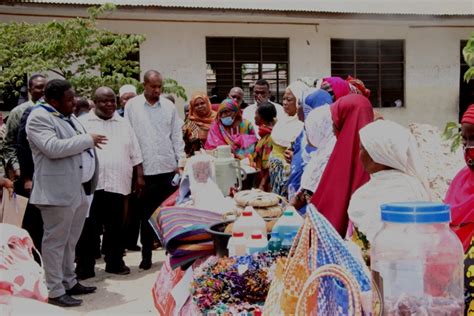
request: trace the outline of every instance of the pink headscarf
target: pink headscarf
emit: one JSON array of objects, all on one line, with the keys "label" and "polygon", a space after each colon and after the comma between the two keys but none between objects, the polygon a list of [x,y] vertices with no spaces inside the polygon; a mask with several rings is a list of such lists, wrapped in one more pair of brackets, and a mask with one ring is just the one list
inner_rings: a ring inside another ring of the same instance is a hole
[{"label": "pink headscarf", "polygon": [[325,216],[337,230],[341,236],[345,236],[348,224],[348,216],[347,211],[351,196],[356,190],[364,184],[369,181],[369,174],[365,171],[359,158],[360,143],[359,130],[368,124],[372,122],[374,118],[372,105],[368,99],[362,95],[353,94],[342,97],[331,106],[331,112],[335,128],[338,130],[336,144],[327,164],[319,184],[310,202],[315,205],[319,212]]},{"label": "pink headscarf", "polygon": [[324,83],[325,82],[329,83],[332,88],[335,97],[335,101],[339,99],[344,96],[348,95],[350,92],[350,87],[348,82],[339,77],[330,77],[322,79]]}]

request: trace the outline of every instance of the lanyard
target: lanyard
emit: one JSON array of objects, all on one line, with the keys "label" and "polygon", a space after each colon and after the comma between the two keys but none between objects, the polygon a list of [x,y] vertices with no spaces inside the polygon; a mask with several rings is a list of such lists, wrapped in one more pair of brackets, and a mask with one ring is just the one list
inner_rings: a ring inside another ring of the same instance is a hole
[{"label": "lanyard", "polygon": [[[48,112],[57,117],[65,121],[72,127],[76,134],[77,135],[81,135],[82,133],[77,128],[71,119],[65,116],[52,107],[46,106],[46,103],[42,100],[38,101],[38,106],[40,106]],[[85,150],[92,158],[94,157],[90,149]]]}]

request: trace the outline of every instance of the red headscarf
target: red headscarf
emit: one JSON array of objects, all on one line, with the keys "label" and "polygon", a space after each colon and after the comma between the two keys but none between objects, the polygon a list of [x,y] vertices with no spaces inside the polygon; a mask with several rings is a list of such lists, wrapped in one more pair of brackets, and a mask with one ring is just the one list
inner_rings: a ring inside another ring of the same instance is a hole
[{"label": "red headscarf", "polygon": [[310,202],[315,205],[319,211],[326,217],[337,230],[341,236],[345,236],[348,224],[348,217],[347,210],[352,194],[360,187],[364,184],[369,181],[369,174],[365,171],[359,158],[360,145],[359,130],[374,120],[372,105],[368,99],[362,95],[352,94],[343,97],[337,101],[331,106],[331,110],[334,126],[337,131],[337,141],[318,186]]},{"label": "red headscarf", "polygon": [[[456,176],[450,186],[445,199],[445,202],[451,206],[451,227],[462,242],[465,250],[467,250],[474,234],[474,171],[466,166]],[[471,105],[465,113],[461,121],[464,124],[474,124],[474,105]]]}]

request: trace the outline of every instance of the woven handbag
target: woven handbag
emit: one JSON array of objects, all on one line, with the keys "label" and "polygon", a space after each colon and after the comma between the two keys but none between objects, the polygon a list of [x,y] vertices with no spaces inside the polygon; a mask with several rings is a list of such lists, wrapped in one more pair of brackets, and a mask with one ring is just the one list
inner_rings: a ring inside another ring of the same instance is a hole
[{"label": "woven handbag", "polygon": [[348,295],[348,302],[347,315],[362,316],[362,311],[360,293],[360,289],[358,283],[350,273],[339,265],[329,264],[321,267],[313,272],[304,285],[296,307],[296,315],[307,315],[314,311],[320,315],[328,315],[339,316],[346,315],[344,309],[334,303],[334,300],[326,295],[327,289],[332,287],[327,284],[336,280],[342,283]]},{"label": "woven handbag", "polygon": [[[346,273],[345,278],[341,273],[340,278],[321,276],[322,281],[318,284],[318,288],[324,290],[324,295],[315,296],[312,311],[316,313],[322,307],[330,314],[322,313],[320,315],[347,315],[349,306],[353,306],[354,311],[358,306],[349,305],[351,297],[360,295],[360,291],[369,291],[371,287],[369,275],[360,262],[354,258],[337,232],[322,214],[318,212],[314,206],[310,204],[307,208],[307,214],[303,225],[295,238],[286,261],[280,260],[277,264],[275,275],[270,288],[264,308],[264,315],[296,315],[297,304],[310,277],[317,269],[326,265],[338,265]],[[356,281],[358,288],[346,288],[347,281],[340,281],[349,279],[348,275]],[[320,300],[322,296],[332,301],[333,305],[321,304]],[[352,294],[352,291],[359,291],[359,294]]]}]

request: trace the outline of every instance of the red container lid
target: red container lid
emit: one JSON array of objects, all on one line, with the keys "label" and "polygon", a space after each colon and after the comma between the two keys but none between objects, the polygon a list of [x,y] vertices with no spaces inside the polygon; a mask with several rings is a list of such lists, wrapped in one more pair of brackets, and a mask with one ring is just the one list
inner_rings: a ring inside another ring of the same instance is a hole
[{"label": "red container lid", "polygon": [[252,234],[251,237],[251,239],[262,239],[262,234]]},{"label": "red container lid", "polygon": [[244,211],[242,214],[242,216],[252,216],[252,212],[250,211]]},{"label": "red container lid", "polygon": [[244,233],[242,232],[233,232],[232,236],[235,237],[243,237],[244,235]]}]

